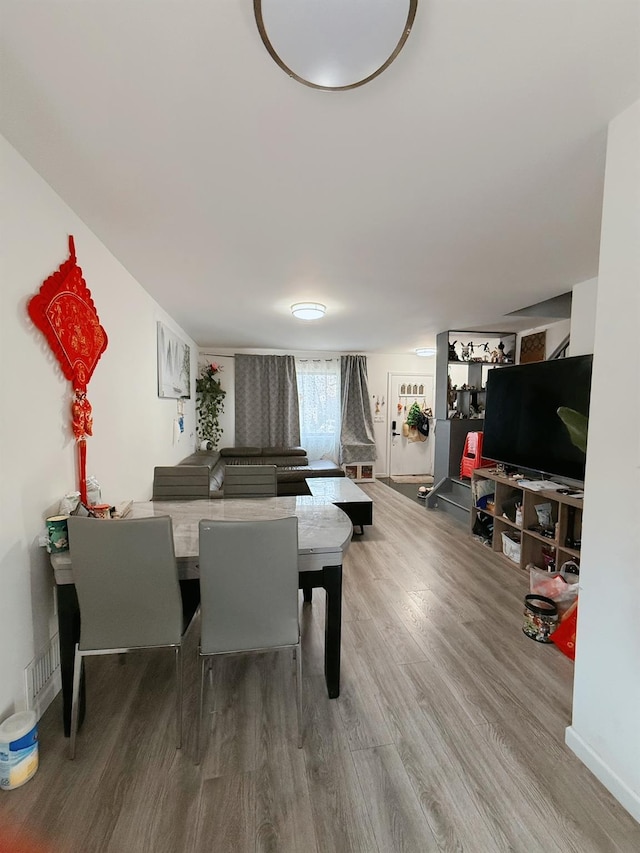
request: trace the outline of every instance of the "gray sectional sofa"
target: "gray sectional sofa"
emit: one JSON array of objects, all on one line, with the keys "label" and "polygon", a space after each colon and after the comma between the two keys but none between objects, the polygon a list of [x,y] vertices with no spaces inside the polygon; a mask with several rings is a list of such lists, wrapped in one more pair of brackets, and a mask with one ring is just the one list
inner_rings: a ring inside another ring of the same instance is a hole
[{"label": "gray sectional sofa", "polygon": [[306,495],[310,493],[304,479],[312,477],[340,477],[345,475],[340,467],[328,460],[309,461],[305,449],[298,447],[289,448],[259,447],[227,447],[217,451],[198,451],[181,460],[176,466],[154,468],[153,498],[159,500],[169,496],[173,499],[178,495],[189,498],[206,496],[208,482],[208,496],[212,498],[224,497],[224,470],[226,465],[237,464],[277,465],[277,495]]}]

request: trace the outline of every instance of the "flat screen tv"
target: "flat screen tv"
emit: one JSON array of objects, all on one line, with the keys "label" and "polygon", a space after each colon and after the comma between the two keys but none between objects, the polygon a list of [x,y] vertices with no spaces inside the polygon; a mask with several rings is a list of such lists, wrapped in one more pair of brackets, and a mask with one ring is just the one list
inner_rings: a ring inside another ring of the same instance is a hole
[{"label": "flat screen tv", "polygon": [[483,456],[511,466],[580,481],[584,480],[586,454],[572,443],[567,429],[557,413],[559,407],[566,406],[588,416],[589,411],[592,365],[592,355],[587,355],[498,368],[490,370],[487,378],[483,449]]}]

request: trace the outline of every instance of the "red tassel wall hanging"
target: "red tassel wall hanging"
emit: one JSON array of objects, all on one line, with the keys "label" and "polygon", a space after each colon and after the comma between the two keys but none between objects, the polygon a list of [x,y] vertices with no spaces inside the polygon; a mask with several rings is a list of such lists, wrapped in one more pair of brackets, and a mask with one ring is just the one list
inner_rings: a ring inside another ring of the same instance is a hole
[{"label": "red tassel wall hanging", "polygon": [[76,260],[74,240],[69,235],[69,258],[50,276],[44,281],[38,293],[29,300],[28,313],[36,327],[44,334],[66,377],[72,383],[74,398],[71,407],[71,425],[78,449],[78,466],[79,488],[82,502],[87,504],[86,473],[86,436],[92,436],[93,423],[91,406],[87,397],[87,386],[100,357],[107,347],[108,339],[104,329],[101,325],[92,299]]}]

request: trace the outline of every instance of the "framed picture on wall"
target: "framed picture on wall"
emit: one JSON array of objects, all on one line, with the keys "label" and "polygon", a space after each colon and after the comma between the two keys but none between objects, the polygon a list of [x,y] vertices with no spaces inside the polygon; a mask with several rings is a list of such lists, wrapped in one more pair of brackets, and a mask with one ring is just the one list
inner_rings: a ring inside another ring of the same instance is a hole
[{"label": "framed picture on wall", "polygon": [[158,397],[163,398],[190,398],[190,347],[162,322],[157,321],[157,355],[158,377]]},{"label": "framed picture on wall", "polygon": [[520,364],[544,361],[546,352],[546,330],[528,335],[523,337],[521,341],[520,360]]}]

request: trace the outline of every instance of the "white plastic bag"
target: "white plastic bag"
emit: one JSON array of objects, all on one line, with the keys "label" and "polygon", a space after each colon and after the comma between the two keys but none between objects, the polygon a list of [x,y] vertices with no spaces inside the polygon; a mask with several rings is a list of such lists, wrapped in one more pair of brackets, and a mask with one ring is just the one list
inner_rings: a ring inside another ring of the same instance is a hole
[{"label": "white plastic bag", "polygon": [[101,493],[100,486],[95,476],[92,475],[87,478],[86,482],[87,494],[87,503],[92,506],[101,504]]},{"label": "white plastic bag", "polygon": [[542,595],[553,600],[557,606],[560,617],[576,600],[579,590],[578,576],[558,571],[550,572],[542,570],[529,563],[530,579],[530,592],[538,595]]},{"label": "white plastic bag", "polygon": [[64,496],[59,505],[58,513],[61,515],[71,515],[77,508],[80,502],[80,492],[71,492]]}]

